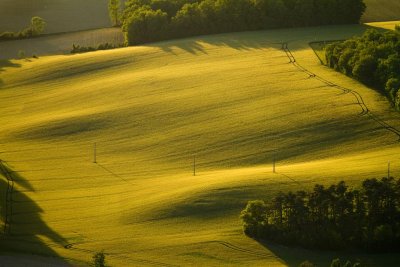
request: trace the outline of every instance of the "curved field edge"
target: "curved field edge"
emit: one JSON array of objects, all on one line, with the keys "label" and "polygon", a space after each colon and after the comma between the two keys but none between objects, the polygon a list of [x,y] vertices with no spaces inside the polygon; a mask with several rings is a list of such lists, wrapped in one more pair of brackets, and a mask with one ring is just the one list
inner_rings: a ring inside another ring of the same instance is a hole
[{"label": "curved field edge", "polygon": [[[385,176],[387,161],[392,161],[392,174],[399,175],[397,136],[363,114],[354,97],[311,77],[292,64],[280,45],[287,42],[297,63],[318,76],[339,85],[359,92],[371,112],[394,127],[399,127],[398,114],[388,108],[386,100],[372,90],[321,65],[307,44],[312,41],[346,38],[362,32],[365,28],[358,26],[342,26],[227,34],[166,42],[144,46],[70,56],[53,56],[31,61],[11,61],[14,66],[4,68],[0,100],[6,104],[1,107],[1,156],[20,177],[16,187],[14,230],[23,240],[37,234],[41,241],[63,257],[89,261],[93,252],[105,249],[112,265],[247,265],[294,266],[306,259],[325,265],[333,257],[333,253],[319,253],[258,243],[243,236],[238,215],[248,200],[268,197],[280,190],[294,190],[311,187],[316,183],[330,184],[342,179],[355,186],[361,179]],[[388,257],[344,253],[345,258],[359,258],[369,266],[384,264],[395,266],[399,261],[399,255]],[[277,160],[277,174],[272,174],[271,165],[274,156]],[[93,163],[93,144],[97,142],[97,164]],[[192,175],[194,154],[197,162],[197,176]],[[40,209],[28,209],[27,201],[35,203]],[[59,240],[49,234],[50,230],[63,237]]]}]

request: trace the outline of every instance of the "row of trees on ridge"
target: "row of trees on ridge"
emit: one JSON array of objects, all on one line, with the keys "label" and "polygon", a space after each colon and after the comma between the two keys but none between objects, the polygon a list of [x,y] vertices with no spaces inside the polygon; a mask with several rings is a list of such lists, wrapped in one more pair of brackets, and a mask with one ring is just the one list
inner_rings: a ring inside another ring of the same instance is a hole
[{"label": "row of trees on ridge", "polygon": [[290,245],[297,245],[309,248],[328,249],[364,249],[370,251],[391,251],[400,249],[400,181],[392,178],[382,178],[381,180],[371,179],[363,181],[361,189],[351,189],[344,182],[340,182],[327,188],[322,185],[315,185],[314,190],[310,192],[303,191],[284,193],[280,193],[269,201],[250,201],[241,214],[245,234],[256,239],[263,239]]},{"label": "row of trees on ridge", "polygon": [[119,5],[119,0],[110,0],[110,13],[114,24],[121,24],[126,37],[126,44],[132,45],[155,41],[196,35],[238,31],[257,30],[280,27],[291,27],[336,24],[358,23],[365,9],[365,5],[362,0],[129,0],[125,2],[125,7],[119,16],[115,15]]}]

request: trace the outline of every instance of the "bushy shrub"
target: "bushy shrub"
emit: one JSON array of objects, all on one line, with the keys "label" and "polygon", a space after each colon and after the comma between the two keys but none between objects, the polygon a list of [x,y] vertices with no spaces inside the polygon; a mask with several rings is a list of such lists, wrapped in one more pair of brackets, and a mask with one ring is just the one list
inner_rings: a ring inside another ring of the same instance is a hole
[{"label": "bushy shrub", "polygon": [[18,34],[16,34],[13,32],[9,32],[5,31],[7,32],[0,33],[0,40],[15,39],[17,35]]},{"label": "bushy shrub", "polygon": [[25,59],[26,58],[26,54],[24,50],[19,50],[18,53],[18,58],[21,59]]},{"label": "bushy shrub", "polygon": [[333,261],[331,262],[330,267],[341,267],[341,263],[340,259],[336,258],[338,259],[331,260]]},{"label": "bushy shrub", "polygon": [[105,261],[105,256],[104,252],[98,252],[93,255],[93,263],[94,267],[104,267],[106,266]]},{"label": "bushy shrub", "polygon": [[103,43],[105,44],[101,44],[96,47],[88,46],[82,46],[73,44],[73,45],[71,52],[70,50],[71,54],[79,53],[83,53],[95,51],[100,50],[108,50],[122,47],[125,46],[121,44]]},{"label": "bushy shrub", "polygon": [[45,28],[46,24],[45,20],[43,18],[37,16],[33,17],[32,16],[31,23],[30,27],[28,27],[31,36],[36,36],[42,34]]},{"label": "bushy shrub", "polygon": [[314,264],[309,261],[305,261],[301,263],[298,267],[316,267]]}]

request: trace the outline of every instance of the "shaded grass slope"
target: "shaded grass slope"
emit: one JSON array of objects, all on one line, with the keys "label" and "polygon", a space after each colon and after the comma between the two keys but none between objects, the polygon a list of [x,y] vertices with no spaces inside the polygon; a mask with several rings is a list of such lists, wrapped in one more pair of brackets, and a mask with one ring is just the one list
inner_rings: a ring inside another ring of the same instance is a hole
[{"label": "shaded grass slope", "polygon": [[[338,86],[350,88],[360,94],[373,114],[394,127],[399,128],[399,114],[388,108],[386,100],[374,91],[321,65],[308,45],[310,41],[341,39],[360,33],[365,29],[360,26],[343,26],[226,34],[165,42],[143,46],[69,56],[50,56],[31,61],[9,61],[19,67],[4,67],[0,92],[0,153],[0,157],[29,182],[32,188],[17,186],[18,190],[33,201],[43,211],[39,218],[26,213],[24,197],[16,195],[15,221],[22,222],[21,229],[24,233],[34,233],[43,229],[43,223],[64,239],[63,246],[45,236],[41,240],[61,256],[88,262],[93,253],[104,249],[111,264],[141,266],[199,265],[294,266],[306,259],[325,265],[332,259],[333,253],[322,254],[309,251],[288,250],[282,247],[255,242],[243,236],[238,215],[248,200],[262,198],[267,199],[280,190],[310,189],[315,183],[330,184],[342,179],[355,186],[361,179],[385,176],[387,162],[392,160],[392,174],[400,175],[398,136],[364,114],[354,95],[343,91]],[[354,253],[334,254],[340,256],[358,258],[368,266],[397,266],[400,260],[399,255],[392,255],[389,260],[384,257]],[[320,77],[337,85],[333,86],[311,76],[293,63],[281,48],[284,41],[288,44],[298,64]],[[278,160],[277,173],[272,173],[271,166],[274,157]],[[196,159],[196,176],[192,175],[194,155]],[[93,157],[96,142],[96,164]]]}]

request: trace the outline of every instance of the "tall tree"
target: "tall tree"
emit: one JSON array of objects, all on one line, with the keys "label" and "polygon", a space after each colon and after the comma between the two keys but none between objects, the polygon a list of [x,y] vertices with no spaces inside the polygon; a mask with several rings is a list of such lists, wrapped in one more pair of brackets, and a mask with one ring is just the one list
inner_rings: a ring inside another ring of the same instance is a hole
[{"label": "tall tree", "polygon": [[31,18],[31,24],[30,26],[31,32],[33,36],[40,35],[44,31],[46,23],[44,19],[40,17],[36,16]]},{"label": "tall tree", "polygon": [[110,19],[111,19],[113,26],[117,26],[120,25],[119,15],[120,7],[120,0],[109,0],[108,6]]}]

